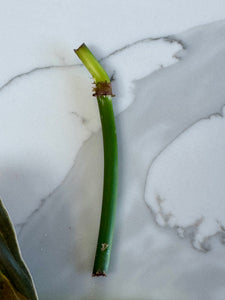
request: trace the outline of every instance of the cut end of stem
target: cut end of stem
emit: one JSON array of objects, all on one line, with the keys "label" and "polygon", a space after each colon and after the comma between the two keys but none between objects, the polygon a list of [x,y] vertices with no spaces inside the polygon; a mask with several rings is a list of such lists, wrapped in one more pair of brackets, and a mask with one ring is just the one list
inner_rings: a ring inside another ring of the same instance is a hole
[{"label": "cut end of stem", "polygon": [[79,52],[80,48],[85,48],[86,46],[85,42],[84,44],[83,42],[77,49],[74,49],[74,50],[75,53]]},{"label": "cut end of stem", "polygon": [[100,277],[101,276],[106,277],[107,276],[105,272],[103,271],[98,271],[94,273],[92,273],[92,277]]}]

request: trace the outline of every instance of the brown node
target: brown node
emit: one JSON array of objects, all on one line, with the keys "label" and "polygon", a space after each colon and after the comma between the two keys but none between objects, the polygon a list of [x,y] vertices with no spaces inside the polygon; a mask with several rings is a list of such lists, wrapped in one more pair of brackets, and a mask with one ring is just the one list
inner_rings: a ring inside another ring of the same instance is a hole
[{"label": "brown node", "polygon": [[106,81],[103,82],[99,82],[95,84],[97,85],[93,88],[93,96],[99,97],[100,96],[105,96],[110,95],[112,97],[116,96],[112,94],[112,90],[111,83]]}]

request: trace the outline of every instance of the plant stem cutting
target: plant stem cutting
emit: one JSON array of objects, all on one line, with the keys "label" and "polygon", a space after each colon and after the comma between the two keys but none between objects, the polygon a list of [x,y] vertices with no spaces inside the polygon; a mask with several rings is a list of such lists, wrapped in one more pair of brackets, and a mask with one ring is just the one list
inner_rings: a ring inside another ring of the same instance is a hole
[{"label": "plant stem cutting", "polygon": [[78,49],[74,50],[87,69],[88,69],[94,79],[95,84],[93,96],[97,96],[98,105],[102,128],[104,155],[104,172],[103,193],[101,217],[98,240],[93,271],[92,276],[106,276],[108,270],[112,245],[114,228],[116,207],[117,189],[118,167],[118,158],[117,143],[116,128],[113,110],[112,99],[113,96],[109,77],[106,72],[85,44],[82,44]]}]

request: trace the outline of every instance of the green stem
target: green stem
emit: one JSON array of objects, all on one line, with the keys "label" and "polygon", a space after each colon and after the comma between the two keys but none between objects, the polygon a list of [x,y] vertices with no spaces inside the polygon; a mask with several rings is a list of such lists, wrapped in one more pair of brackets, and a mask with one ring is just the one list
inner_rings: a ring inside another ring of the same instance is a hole
[{"label": "green stem", "polygon": [[93,276],[106,276],[109,266],[113,235],[114,228],[116,207],[117,187],[118,161],[116,129],[112,101],[112,96],[110,80],[106,72],[84,43],[75,51],[75,52],[84,64],[94,78],[96,86],[94,90],[97,98],[102,127],[104,154],[104,172],[103,195],[101,217],[98,240],[94,265],[93,272]]}]

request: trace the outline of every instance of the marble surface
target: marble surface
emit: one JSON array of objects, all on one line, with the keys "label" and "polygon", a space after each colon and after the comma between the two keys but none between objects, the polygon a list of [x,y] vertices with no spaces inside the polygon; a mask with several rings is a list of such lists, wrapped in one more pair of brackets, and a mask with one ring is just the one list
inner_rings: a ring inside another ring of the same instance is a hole
[{"label": "marble surface", "polygon": [[[224,283],[225,273],[225,218],[223,212],[225,208],[225,186],[223,180],[225,173],[224,149],[225,145],[225,122],[224,117],[225,95],[225,1],[182,1],[178,0],[166,1],[72,1],[24,1],[19,4],[13,0],[2,3],[0,23],[1,42],[0,99],[1,103],[0,118],[0,194],[15,226],[23,257],[31,271],[40,300],[106,299],[171,300],[223,300],[225,291]],[[115,234],[110,271],[107,278],[92,278],[91,274],[97,238],[101,205],[103,170],[103,154],[100,121],[96,101],[91,95],[92,79],[72,51],[84,41],[94,51],[113,79],[113,90],[117,97],[113,100],[116,117],[119,149],[119,183],[118,204]]]}]

